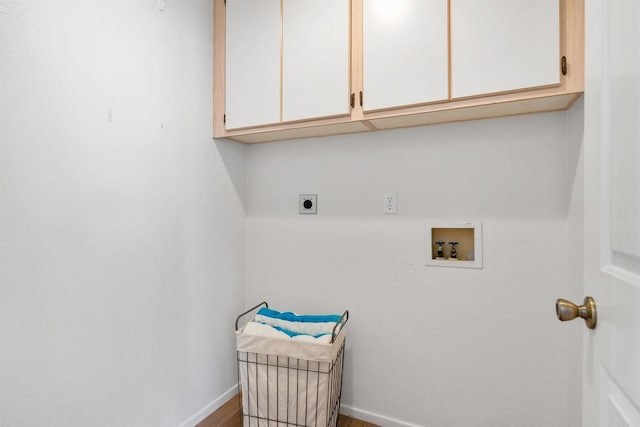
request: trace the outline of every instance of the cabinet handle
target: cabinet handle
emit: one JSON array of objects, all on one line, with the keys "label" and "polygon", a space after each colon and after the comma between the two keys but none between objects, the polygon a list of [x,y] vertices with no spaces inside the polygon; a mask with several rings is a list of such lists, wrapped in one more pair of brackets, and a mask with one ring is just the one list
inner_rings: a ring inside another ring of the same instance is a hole
[{"label": "cabinet handle", "polygon": [[352,93],[350,96],[350,103],[352,110],[355,106],[355,93]]},{"label": "cabinet handle", "polygon": [[361,91],[359,93],[359,97],[360,105],[362,108],[363,104],[363,92]]},{"label": "cabinet handle", "polygon": [[567,61],[566,56],[563,56],[561,59],[561,70],[563,75],[567,75]]}]

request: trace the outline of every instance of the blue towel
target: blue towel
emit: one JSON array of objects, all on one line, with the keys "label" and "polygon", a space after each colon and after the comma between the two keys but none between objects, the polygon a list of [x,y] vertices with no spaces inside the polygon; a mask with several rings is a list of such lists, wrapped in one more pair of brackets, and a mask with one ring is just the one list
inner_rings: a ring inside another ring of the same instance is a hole
[{"label": "blue towel", "polygon": [[305,335],[316,337],[331,334],[335,329],[335,333],[339,332],[340,327],[336,328],[336,324],[340,321],[341,316],[337,315],[300,315],[290,312],[281,312],[267,308],[261,308],[256,315],[254,321],[271,326],[280,331],[285,333],[290,336]]},{"label": "blue towel", "polygon": [[339,315],[298,315],[291,312],[281,312],[267,308],[263,307],[256,313],[259,315],[292,322],[301,322],[318,323],[329,322],[336,323],[340,320],[341,316]]}]

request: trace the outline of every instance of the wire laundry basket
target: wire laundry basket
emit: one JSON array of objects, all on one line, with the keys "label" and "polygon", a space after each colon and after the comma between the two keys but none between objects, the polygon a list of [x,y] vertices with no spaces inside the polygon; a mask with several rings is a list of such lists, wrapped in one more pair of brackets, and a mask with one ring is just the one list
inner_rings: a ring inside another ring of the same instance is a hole
[{"label": "wire laundry basket", "polygon": [[333,328],[330,343],[319,343],[245,334],[238,326],[240,319],[262,306],[269,307],[265,301],[237,316],[236,320],[237,364],[239,383],[242,393],[243,426],[247,427],[337,427],[341,397],[344,360],[345,336],[343,329],[350,315],[346,310]]}]

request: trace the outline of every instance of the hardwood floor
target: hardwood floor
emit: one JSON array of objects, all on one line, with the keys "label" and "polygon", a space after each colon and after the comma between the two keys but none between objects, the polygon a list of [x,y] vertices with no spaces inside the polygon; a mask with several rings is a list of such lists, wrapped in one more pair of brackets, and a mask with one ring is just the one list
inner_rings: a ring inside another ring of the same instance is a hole
[{"label": "hardwood floor", "polygon": [[241,405],[240,394],[237,394],[224,404],[217,410],[202,421],[196,427],[242,427]]},{"label": "hardwood floor", "polygon": [[[223,405],[217,410],[196,426],[198,427],[243,427],[242,422],[240,395],[238,394]],[[341,414],[338,421],[338,427],[379,427],[373,424],[345,416]]]},{"label": "hardwood floor", "polygon": [[341,414],[338,421],[338,427],[379,427],[379,426],[367,422],[352,418],[346,416]]}]

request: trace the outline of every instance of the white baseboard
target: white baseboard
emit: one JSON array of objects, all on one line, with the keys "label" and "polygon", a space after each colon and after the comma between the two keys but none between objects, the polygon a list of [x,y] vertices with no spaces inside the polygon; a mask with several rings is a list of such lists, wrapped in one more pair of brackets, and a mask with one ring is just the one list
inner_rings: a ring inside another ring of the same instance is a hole
[{"label": "white baseboard", "polygon": [[238,393],[238,384],[236,384],[217,398],[200,410],[181,424],[180,423],[180,427],[193,427],[195,426],[219,408],[225,403]]},{"label": "white baseboard", "polygon": [[[360,420],[387,427],[424,427],[418,425],[379,414],[350,406],[341,404],[340,409],[341,413]],[[220,396],[204,407],[185,421],[178,427],[194,427],[214,412],[239,392],[237,383]]]},{"label": "white baseboard", "polygon": [[361,409],[342,404],[341,405],[340,413],[344,414],[353,418],[379,425],[387,427],[424,427],[415,424],[382,415]]}]

